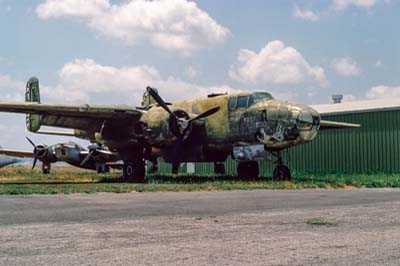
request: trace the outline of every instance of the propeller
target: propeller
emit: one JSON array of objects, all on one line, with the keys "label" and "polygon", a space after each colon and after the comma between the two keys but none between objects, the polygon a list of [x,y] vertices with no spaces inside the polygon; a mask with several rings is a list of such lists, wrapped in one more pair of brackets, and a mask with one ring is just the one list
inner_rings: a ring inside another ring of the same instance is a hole
[{"label": "propeller", "polygon": [[175,113],[170,110],[168,106],[159,95],[156,90],[150,87],[147,87],[147,90],[150,96],[153,97],[156,102],[166,111],[170,114],[170,121],[174,124],[178,126],[179,130],[175,131],[171,131],[177,138],[174,149],[174,156],[172,166],[172,173],[177,174],[180,164],[180,157],[184,142],[190,133],[189,131],[193,122],[200,119],[205,118],[219,111],[221,107],[215,107],[204,112],[198,115],[193,118],[182,118],[178,117]]},{"label": "propeller", "polygon": [[37,161],[40,157],[42,157],[46,154],[47,150],[45,145],[36,145],[30,138],[26,137],[26,138],[30,144],[34,147],[34,151],[33,152],[35,157],[34,158],[33,166],[32,167],[32,171],[35,168]]},{"label": "propeller", "polygon": [[100,146],[96,144],[93,144],[88,146],[89,152],[85,157],[80,164],[80,166],[82,166],[88,162],[89,160],[98,149],[100,149]]}]

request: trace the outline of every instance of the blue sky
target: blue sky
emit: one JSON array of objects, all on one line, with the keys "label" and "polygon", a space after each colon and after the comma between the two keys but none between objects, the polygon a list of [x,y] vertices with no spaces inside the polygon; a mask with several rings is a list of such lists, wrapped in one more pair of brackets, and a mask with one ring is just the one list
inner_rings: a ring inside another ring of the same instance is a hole
[{"label": "blue sky", "polygon": [[[400,5],[398,0],[253,1],[225,1],[203,0],[196,1],[174,0],[149,2],[144,0],[126,1],[92,0],[0,0],[0,27],[2,36],[0,44],[0,94],[4,101],[23,100],[25,81],[34,74],[41,82],[42,101],[61,102],[120,103],[136,105],[140,103],[142,93],[147,85],[157,87],[164,98],[171,100],[201,96],[214,91],[268,90],[277,98],[301,103],[314,104],[330,102],[330,96],[335,93],[343,93],[346,101],[357,100],[400,97],[400,38],[398,32]],[[0,132],[3,137],[2,145],[11,148],[30,148],[23,138],[29,134],[24,128],[24,115],[0,114]],[[32,136],[39,142],[53,142],[66,139]]]}]

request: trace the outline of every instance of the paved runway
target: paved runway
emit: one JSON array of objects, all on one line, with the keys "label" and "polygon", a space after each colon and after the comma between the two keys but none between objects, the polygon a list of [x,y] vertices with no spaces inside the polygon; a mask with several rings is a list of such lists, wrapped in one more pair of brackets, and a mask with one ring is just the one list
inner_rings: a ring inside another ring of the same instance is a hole
[{"label": "paved runway", "polygon": [[[354,190],[290,190],[286,191],[266,190],[221,192],[159,193],[148,193],[73,195],[0,196],[0,265],[232,265],[400,265],[400,189],[395,189]],[[312,219],[329,223],[313,225],[305,223]]]}]

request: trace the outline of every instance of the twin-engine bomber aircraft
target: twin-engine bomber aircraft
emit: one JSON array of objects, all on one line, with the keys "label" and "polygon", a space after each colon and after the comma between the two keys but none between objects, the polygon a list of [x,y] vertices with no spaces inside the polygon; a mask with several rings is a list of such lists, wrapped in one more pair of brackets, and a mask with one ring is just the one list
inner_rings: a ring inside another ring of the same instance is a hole
[{"label": "twin-engine bomber aircraft", "polygon": [[34,169],[38,160],[42,162],[42,174],[50,174],[51,164],[59,161],[63,161],[74,166],[86,169],[94,170],[98,173],[104,173],[109,171],[109,168],[117,166],[116,161],[119,160],[118,154],[113,153],[96,144],[92,144],[86,149],[73,142],[61,143],[49,146],[42,144],[37,145],[31,140],[27,138],[34,148],[33,151],[25,151],[5,149],[0,148],[0,154],[16,157],[25,157],[34,158],[32,169]]},{"label": "twin-engine bomber aircraft", "polygon": [[27,84],[26,102],[14,103],[0,103],[0,112],[27,113],[27,126],[30,131],[37,132],[41,125],[74,129],[75,135],[106,146],[113,152],[117,152],[124,162],[123,175],[128,181],[143,182],[145,174],[145,159],[154,162],[160,157],[166,162],[172,163],[172,172],[177,174],[181,162],[216,162],[216,171],[224,173],[224,162],[230,154],[238,163],[237,172],[240,177],[256,177],[259,173],[258,160],[266,159],[266,153],[270,152],[277,157],[273,179],[290,179],[290,170],[282,161],[281,150],[297,145],[307,143],[314,139],[320,129],[355,127],[360,125],[321,120],[318,112],[307,106],[276,100],[267,92],[249,92],[234,94],[211,94],[205,98],[167,103],[160,97],[156,89],[147,87],[141,107],[134,107],[123,105],[55,104],[40,103],[39,86],[38,78],[31,78]]}]

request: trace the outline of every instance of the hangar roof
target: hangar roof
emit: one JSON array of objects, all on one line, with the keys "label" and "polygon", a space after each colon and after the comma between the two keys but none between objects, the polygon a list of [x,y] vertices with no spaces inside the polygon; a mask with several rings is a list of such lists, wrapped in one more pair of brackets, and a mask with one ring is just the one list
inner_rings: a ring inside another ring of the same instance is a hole
[{"label": "hangar roof", "polygon": [[329,104],[311,105],[311,107],[318,111],[321,114],[329,114],[352,113],[368,112],[377,111],[383,111],[396,109],[400,109],[400,98],[393,98],[391,99],[368,100],[362,101],[355,101],[333,104],[334,103]]}]

